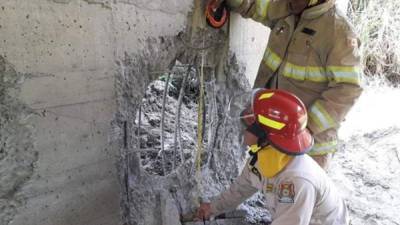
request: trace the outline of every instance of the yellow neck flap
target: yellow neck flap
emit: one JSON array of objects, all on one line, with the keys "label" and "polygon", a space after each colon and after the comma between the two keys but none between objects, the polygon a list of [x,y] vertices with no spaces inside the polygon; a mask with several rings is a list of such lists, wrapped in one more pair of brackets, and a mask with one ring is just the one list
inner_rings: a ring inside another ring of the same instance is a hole
[{"label": "yellow neck flap", "polygon": [[273,177],[281,171],[290,161],[290,160],[294,157],[281,152],[273,147],[269,145],[257,151],[257,168],[262,176],[269,178]]}]

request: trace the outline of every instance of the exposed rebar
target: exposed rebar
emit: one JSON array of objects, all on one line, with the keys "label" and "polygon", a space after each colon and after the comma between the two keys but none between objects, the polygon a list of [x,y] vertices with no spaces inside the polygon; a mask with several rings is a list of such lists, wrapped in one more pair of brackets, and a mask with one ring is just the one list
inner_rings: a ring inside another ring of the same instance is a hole
[{"label": "exposed rebar", "polygon": [[202,160],[201,160],[203,152],[204,128],[205,115],[204,112],[204,103],[205,103],[204,99],[205,95],[204,84],[204,68],[205,56],[205,52],[201,52],[201,61],[199,77],[200,85],[198,109],[198,114],[197,137],[197,151],[196,153],[194,167],[195,165],[195,172],[197,191],[198,196],[197,197],[197,204],[201,203],[200,202],[200,195],[202,188],[201,168]]},{"label": "exposed rebar", "polygon": [[219,122],[220,124],[218,117],[218,113],[217,96],[215,86],[215,80],[214,73],[212,73],[213,75],[211,82],[209,83],[209,87],[207,91],[209,99],[208,116],[209,114],[210,119],[209,124],[208,135],[207,152],[209,152],[210,153],[207,160],[207,164],[210,165],[210,160],[214,154],[213,150],[215,146],[215,141],[217,137],[217,129]]},{"label": "exposed rebar", "polygon": [[141,152],[140,154],[141,146],[141,138],[140,134],[141,126],[141,109],[142,107],[140,103],[139,106],[138,111],[138,115],[137,132],[137,148],[139,159],[140,168],[142,165],[140,158],[141,160]]},{"label": "exposed rebar", "polygon": [[181,163],[183,163],[184,159],[184,154],[181,141],[180,130],[180,124],[181,110],[182,102],[186,86],[186,82],[192,68],[192,65],[189,65],[187,71],[187,72],[184,76],[182,81],[179,95],[177,105],[178,103],[177,110],[175,116],[175,122],[174,141],[174,154],[173,167],[174,169],[176,165],[176,161],[178,136],[178,134],[180,138],[179,141],[180,155]]},{"label": "exposed rebar", "polygon": [[165,85],[165,87],[163,95],[162,111],[161,120],[161,149],[159,153],[160,155],[161,153],[162,165],[163,173],[165,176],[167,171],[166,168],[166,164],[164,148],[164,133],[165,121],[164,123],[165,117],[165,107],[167,96],[169,84],[169,82],[171,75],[172,74],[168,73]]}]

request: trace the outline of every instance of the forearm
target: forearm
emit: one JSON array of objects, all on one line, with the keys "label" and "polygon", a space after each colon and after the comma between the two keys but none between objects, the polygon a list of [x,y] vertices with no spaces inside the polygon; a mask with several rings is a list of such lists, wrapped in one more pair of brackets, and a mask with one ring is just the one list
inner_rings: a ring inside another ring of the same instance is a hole
[{"label": "forearm", "polygon": [[242,173],[229,188],[218,196],[215,200],[211,202],[211,206],[212,214],[215,215],[221,214],[221,213],[233,210],[240,204],[256,192],[257,192],[257,188],[253,187],[250,180],[250,174],[247,164]]},{"label": "forearm", "polygon": [[344,83],[340,83],[332,86],[322,93],[320,98],[313,103],[309,109],[309,118],[308,127],[315,135],[331,128],[338,128],[340,124],[344,119],[348,112],[352,107],[361,94],[363,89],[360,85],[354,84]]},{"label": "forearm", "polygon": [[251,18],[256,21],[271,27],[275,22],[277,20],[281,18],[287,17],[289,14],[287,3],[287,0],[280,0],[276,1],[270,0],[227,0],[227,4],[231,10],[238,13],[245,18]]}]

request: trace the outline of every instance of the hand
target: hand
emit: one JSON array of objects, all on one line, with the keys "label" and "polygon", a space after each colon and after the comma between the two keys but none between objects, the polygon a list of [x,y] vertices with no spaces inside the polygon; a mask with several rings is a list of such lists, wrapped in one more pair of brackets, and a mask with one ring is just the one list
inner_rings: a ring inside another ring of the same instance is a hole
[{"label": "hand", "polygon": [[211,214],[211,204],[209,203],[201,203],[199,208],[197,210],[196,215],[196,219],[199,220],[208,220],[210,218]]}]

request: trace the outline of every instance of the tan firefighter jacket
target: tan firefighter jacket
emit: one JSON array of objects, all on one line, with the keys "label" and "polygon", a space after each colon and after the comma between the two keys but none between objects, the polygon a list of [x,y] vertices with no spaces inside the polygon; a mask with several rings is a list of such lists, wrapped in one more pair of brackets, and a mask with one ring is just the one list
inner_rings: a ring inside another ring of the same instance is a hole
[{"label": "tan firefighter jacket", "polygon": [[262,192],[266,198],[267,209],[271,213],[272,219],[271,225],[348,225],[348,211],[341,197],[331,181],[323,170],[316,162],[307,155],[301,155],[293,158],[286,168],[277,175],[272,178],[261,177],[257,170],[257,164],[253,168],[247,163],[241,174],[229,188],[229,189],[219,195],[215,200],[211,202],[211,213],[215,215],[235,209],[238,205],[258,191]]},{"label": "tan firefighter jacket", "polygon": [[321,155],[337,151],[337,131],[346,114],[363,91],[360,85],[359,51],[358,53],[359,41],[345,18],[336,8],[333,0],[328,0],[324,3],[305,10],[302,14],[297,23],[294,15],[289,15],[288,11],[287,0],[228,0],[228,5],[235,11],[247,18],[251,18],[271,28],[269,40],[253,87],[262,87],[283,89],[291,92],[298,96],[305,104],[308,110],[308,127],[311,131],[315,139],[315,144],[310,155]]}]

